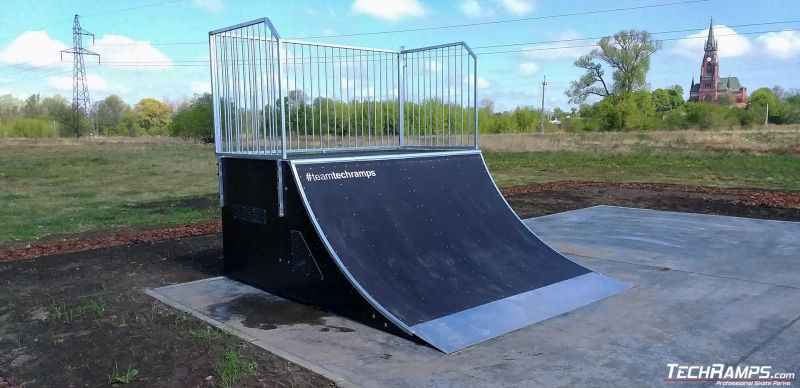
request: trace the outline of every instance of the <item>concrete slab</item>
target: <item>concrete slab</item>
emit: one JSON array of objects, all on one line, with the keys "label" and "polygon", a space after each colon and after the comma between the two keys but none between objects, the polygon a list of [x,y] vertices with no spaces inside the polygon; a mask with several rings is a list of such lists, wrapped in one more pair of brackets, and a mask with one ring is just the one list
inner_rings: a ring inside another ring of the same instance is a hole
[{"label": "concrete slab", "polygon": [[667,363],[691,364],[738,363],[774,365],[773,371],[799,373],[800,361],[800,224],[794,223],[616,208],[603,206],[527,220],[526,224],[544,239],[582,265],[633,285],[629,291],[449,355],[312,308],[292,303],[223,277],[155,289],[147,292],[170,305],[184,309],[259,346],[324,375],[344,386],[651,386],[666,385]]},{"label": "concrete slab", "polygon": [[800,238],[800,223],[795,222],[762,220],[734,217],[673,212],[605,206],[594,207],[531,219],[525,222],[536,234],[562,253],[659,267],[664,267],[711,275],[800,288],[800,271],[796,271],[798,263]]}]

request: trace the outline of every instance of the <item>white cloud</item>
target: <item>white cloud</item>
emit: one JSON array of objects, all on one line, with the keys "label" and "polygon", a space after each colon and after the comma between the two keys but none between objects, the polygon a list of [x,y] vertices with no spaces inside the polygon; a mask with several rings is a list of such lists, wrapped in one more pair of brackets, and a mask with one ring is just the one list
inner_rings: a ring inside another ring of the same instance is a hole
[{"label": "white cloud", "polygon": [[[719,57],[735,57],[747,54],[751,50],[752,45],[749,39],[739,34],[731,28],[724,25],[714,25],[714,31],[715,37],[718,42],[718,53]],[[708,33],[708,28],[696,33],[688,35],[685,39],[679,40],[672,48],[671,53],[678,56],[682,56],[688,58],[696,58],[703,53],[706,40]]]},{"label": "white cloud", "polygon": [[217,12],[221,11],[224,7],[223,0],[192,0],[192,4],[196,7],[211,12]]},{"label": "white cloud", "polygon": [[786,59],[800,55],[800,34],[796,31],[784,30],[786,31],[772,32],[760,35],[755,39],[758,43],[762,44],[768,55],[779,58]]},{"label": "white cloud", "polygon": [[324,28],[321,33],[322,36],[330,36],[337,35],[338,33],[335,29],[331,28]]},{"label": "white cloud", "polygon": [[500,0],[502,7],[510,14],[517,16],[523,16],[529,14],[535,10],[535,4],[533,0]]},{"label": "white cloud", "polygon": [[[108,81],[104,78],[96,74],[87,74],[86,82],[90,91],[95,92],[106,92],[113,91]],[[71,91],[73,87],[73,78],[70,76],[57,76],[48,78],[47,83],[49,86],[62,91]],[[123,91],[121,87],[116,90]]]},{"label": "white cloud", "polygon": [[525,76],[531,76],[535,74],[539,71],[540,68],[538,64],[534,62],[523,62],[525,63],[520,63],[519,67],[519,71],[520,75]]},{"label": "white cloud", "polygon": [[[142,70],[162,70],[172,66],[172,61],[169,57],[146,41],[137,41],[125,36],[109,34],[104,36],[96,41],[96,44],[90,48],[101,55],[101,63],[108,64],[108,66],[117,67],[121,69]],[[134,66],[138,64],[143,66]]]},{"label": "white cloud", "polygon": [[472,18],[476,18],[482,16],[482,8],[477,0],[462,0],[460,4],[460,9],[463,14],[468,17]]},{"label": "white cloud", "polygon": [[[65,43],[51,38],[46,31],[26,31],[14,39],[11,44],[0,52],[0,62],[11,64],[25,64],[31,66],[43,66],[60,61],[60,51],[68,47]],[[65,60],[72,59],[65,56]]]},{"label": "white cloud", "polygon": [[577,46],[587,46],[595,43],[588,41],[580,41],[581,37],[580,34],[573,30],[567,30],[560,33],[552,40],[557,41],[567,41],[564,42],[540,44],[533,46],[523,47],[522,49],[525,56],[532,59],[543,60],[561,60],[565,59],[574,60],[590,51],[593,47],[574,47]]},{"label": "white cloud", "polygon": [[190,87],[191,92],[194,94],[210,93],[211,88],[210,86],[210,82],[206,81],[193,81],[195,82],[191,82]]},{"label": "white cloud", "polygon": [[366,14],[385,20],[394,21],[409,17],[415,17],[424,15],[427,12],[418,0],[355,0],[352,6],[352,12]]},{"label": "white cloud", "polygon": [[[477,85],[478,89],[487,89],[491,87],[491,83],[486,79],[484,77],[478,76],[477,79]],[[464,79],[470,86],[474,85],[473,77],[467,76],[465,76]]]}]

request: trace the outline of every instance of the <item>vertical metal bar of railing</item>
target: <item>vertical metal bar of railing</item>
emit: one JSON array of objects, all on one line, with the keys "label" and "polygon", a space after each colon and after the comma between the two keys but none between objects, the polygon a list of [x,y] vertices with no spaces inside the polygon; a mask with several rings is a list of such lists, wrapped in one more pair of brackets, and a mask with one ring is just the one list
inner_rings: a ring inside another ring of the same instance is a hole
[{"label": "vertical metal bar of railing", "polygon": [[275,45],[271,35],[270,38],[265,48],[268,56],[266,64],[268,68],[268,82],[267,89],[269,129],[270,154],[275,154],[278,152],[277,131],[277,118],[275,108],[276,108],[275,91],[275,74],[274,49]]},{"label": "vertical metal bar of railing", "polygon": [[298,100],[299,94],[297,87],[297,44],[292,44],[292,50],[293,56],[292,60],[293,80],[293,90],[287,91],[287,93],[291,98],[291,105],[295,112],[295,124],[294,122],[296,133],[296,148],[300,148],[301,137],[300,133],[299,116],[299,111]]},{"label": "vertical metal bar of railing", "polygon": [[256,65],[253,61],[252,43],[255,36],[251,36],[252,26],[249,26],[245,28],[246,33],[247,63],[247,71],[248,75],[247,90],[247,105],[250,109],[246,108],[247,116],[247,120],[249,120],[248,131],[248,135],[250,138],[248,142],[248,152],[252,152],[256,147],[256,136],[254,122],[254,115],[255,105],[253,100],[254,94],[254,90],[255,81],[253,73],[256,67]]},{"label": "vertical metal bar of railing", "polygon": [[219,87],[219,81],[214,79],[218,74],[218,70],[217,55],[216,51],[217,47],[216,40],[219,38],[215,35],[209,34],[209,49],[210,81],[212,96],[212,104],[214,125],[215,147],[215,152],[219,154],[222,150],[220,113],[219,115],[220,104],[218,100],[219,96],[219,91],[215,88]]},{"label": "vertical metal bar of railing", "polygon": [[476,149],[479,147],[478,138],[479,140],[478,125],[478,118],[477,95],[477,88],[478,90],[477,81],[477,58],[473,55],[473,80],[474,78],[473,87],[473,99],[474,121],[474,125],[473,129],[474,135],[474,140],[473,144]]},{"label": "vertical metal bar of railing", "polygon": [[316,123],[314,91],[313,70],[314,61],[311,49],[312,46],[309,45],[309,72],[310,94],[311,113],[312,117],[311,124],[312,128],[312,145],[314,145],[316,141]]},{"label": "vertical metal bar of railing", "polygon": [[228,58],[229,50],[229,40],[223,34],[222,38],[223,46],[222,53],[223,51],[223,82],[225,86],[223,95],[225,111],[224,110],[225,118],[224,138],[223,141],[228,145],[224,148],[227,153],[231,150],[232,132],[231,100],[232,96],[230,94],[230,86],[229,56]]},{"label": "vertical metal bar of railing", "polygon": [[460,91],[459,107],[460,129],[460,144],[463,145],[464,137],[464,109],[463,105],[464,101],[463,84],[464,83],[463,68],[464,63],[463,60],[463,46],[459,51],[459,83],[458,83]]},{"label": "vertical metal bar of railing", "polygon": [[281,60],[280,56],[281,47],[280,38],[275,34],[275,40],[277,48],[276,52],[277,60],[277,80],[276,84],[278,85],[278,104],[280,104],[280,124],[281,132],[280,130],[281,142],[281,158],[286,160],[287,156],[286,131],[286,111],[285,102],[283,95],[281,77]]}]

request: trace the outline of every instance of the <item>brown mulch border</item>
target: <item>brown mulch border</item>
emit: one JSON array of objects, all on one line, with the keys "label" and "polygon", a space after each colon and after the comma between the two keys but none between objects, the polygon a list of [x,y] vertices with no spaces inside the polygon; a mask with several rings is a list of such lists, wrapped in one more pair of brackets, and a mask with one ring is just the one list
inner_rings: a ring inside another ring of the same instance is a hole
[{"label": "brown mulch border", "polygon": [[129,231],[113,232],[90,237],[67,237],[55,241],[40,243],[31,243],[26,245],[13,247],[0,251],[0,262],[33,258],[43,256],[81,251],[89,249],[122,245],[150,243],[169,239],[184,238],[217,233],[221,232],[221,220],[213,220],[208,222],[174,226],[141,231]]},{"label": "brown mulch border", "polygon": [[541,184],[518,186],[500,190],[504,196],[512,196],[549,191],[568,189],[575,189],[588,186],[599,187],[609,187],[629,189],[637,189],[657,191],[667,191],[706,194],[714,194],[738,196],[731,202],[736,205],[765,207],[800,210],[800,192],[792,192],[769,190],[728,188],[700,186],[689,186],[673,184],[635,183],[620,183],[597,181],[562,181]]},{"label": "brown mulch border", "polygon": [[[53,241],[23,245],[0,250],[0,262],[32,258],[49,255],[75,252],[90,249],[123,245],[148,243],[171,239],[191,237],[221,232],[221,220],[213,220],[208,222],[138,231],[113,232],[89,237],[68,237]],[[502,189],[501,193],[506,197],[535,193],[568,189],[576,189],[589,186],[647,190],[729,195],[739,197],[731,201],[736,205],[779,208],[800,210],[800,192],[787,192],[764,190],[675,185],[670,184],[632,183],[619,183],[596,181],[562,181],[548,183],[520,186]]]}]

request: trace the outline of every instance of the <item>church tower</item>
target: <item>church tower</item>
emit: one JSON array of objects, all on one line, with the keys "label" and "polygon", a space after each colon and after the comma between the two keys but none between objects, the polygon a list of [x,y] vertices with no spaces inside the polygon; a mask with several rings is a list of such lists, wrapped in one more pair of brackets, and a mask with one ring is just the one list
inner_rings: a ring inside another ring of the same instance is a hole
[{"label": "church tower", "polygon": [[694,77],[692,80],[688,101],[693,102],[706,102],[710,103],[719,102],[733,105],[740,108],[745,108],[748,102],[747,93],[747,88],[741,85],[737,77],[730,77],[720,78],[720,74],[718,54],[718,44],[715,38],[712,18],[708,31],[708,35],[704,49],[705,52],[701,63],[700,76],[699,82],[695,83]]},{"label": "church tower", "polygon": [[717,86],[719,82],[718,45],[714,37],[713,22],[713,18],[711,18],[707,39],[705,45],[705,52],[701,66],[698,100],[708,102],[717,101],[718,97],[718,90]]}]

